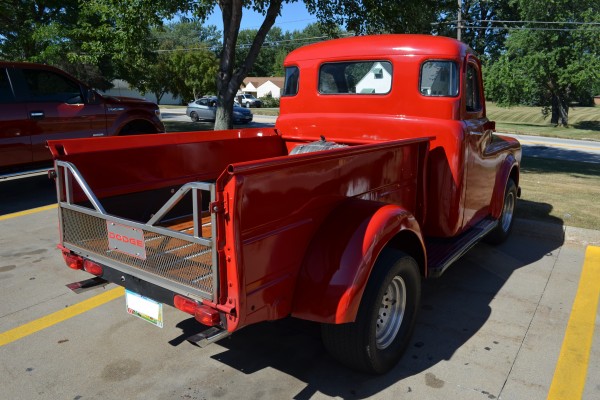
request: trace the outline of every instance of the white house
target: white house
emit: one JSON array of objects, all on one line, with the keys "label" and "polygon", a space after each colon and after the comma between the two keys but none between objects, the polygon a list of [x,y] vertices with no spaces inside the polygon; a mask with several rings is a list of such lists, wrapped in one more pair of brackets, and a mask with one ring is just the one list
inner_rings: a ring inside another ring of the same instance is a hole
[{"label": "white house", "polygon": [[284,84],[284,77],[247,77],[243,82],[240,92],[243,93],[248,93],[253,95],[257,98],[265,97],[270,94],[273,98],[280,98],[282,89]]},{"label": "white house", "polygon": [[392,68],[390,62],[375,62],[368,73],[360,80],[356,86],[356,93],[387,93],[391,90]]}]

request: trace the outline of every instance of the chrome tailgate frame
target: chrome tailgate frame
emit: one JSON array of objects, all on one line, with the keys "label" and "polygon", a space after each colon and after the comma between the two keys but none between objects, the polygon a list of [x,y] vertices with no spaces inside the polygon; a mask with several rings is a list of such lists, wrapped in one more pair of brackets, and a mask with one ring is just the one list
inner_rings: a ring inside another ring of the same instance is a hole
[{"label": "chrome tailgate frame", "polygon": [[[204,210],[204,214],[210,213],[210,237],[202,237],[202,192],[209,193],[211,205],[216,199],[215,184],[210,182],[192,182],[184,185],[145,223],[135,221],[108,214],[99,200],[76,167],[70,162],[55,160],[57,198],[58,202],[60,239],[62,246],[81,256],[175,292],[201,300],[204,299],[216,302],[218,298],[218,261],[216,243],[216,214],[210,210]],[[120,224],[143,232],[144,246],[150,249],[149,261],[108,247],[108,235],[102,225],[108,223]],[[193,211],[193,227],[180,231],[156,225],[190,192],[192,193]],[[78,186],[93,208],[89,208],[74,203],[74,185]]]}]

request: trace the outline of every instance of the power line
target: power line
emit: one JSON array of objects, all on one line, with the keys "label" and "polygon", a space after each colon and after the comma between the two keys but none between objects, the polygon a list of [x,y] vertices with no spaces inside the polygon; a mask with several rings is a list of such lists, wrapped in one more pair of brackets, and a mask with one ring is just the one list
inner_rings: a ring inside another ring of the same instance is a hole
[{"label": "power line", "polygon": [[[295,43],[314,42],[332,39],[331,37],[327,36],[315,36],[315,37],[288,39],[277,40],[275,41],[264,42],[263,47],[274,47],[279,46],[283,44],[290,43]],[[220,45],[218,48],[212,47],[206,45],[202,45],[198,47],[183,48],[171,49],[164,49],[154,50],[154,52],[159,53],[182,52],[204,50],[220,50]],[[252,44],[250,43],[238,43],[236,47],[240,49],[250,48]],[[355,33],[342,33],[338,36],[342,37],[346,37],[355,36]]]},{"label": "power line", "polygon": [[556,24],[567,25],[596,26],[600,26],[600,22],[587,22],[549,21],[519,21],[497,20],[475,20],[471,21],[463,19],[457,20],[434,22],[430,24],[435,25],[455,24],[460,23],[464,25],[464,23],[486,23],[523,24]]},{"label": "power line", "polygon": [[500,20],[476,20],[476,22],[509,23],[516,23],[539,24],[561,24],[582,25],[600,25],[600,22],[593,22],[559,21],[520,21]]},{"label": "power line", "polygon": [[490,26],[475,26],[463,25],[463,29],[476,29],[507,30],[518,30],[541,31],[566,31],[570,32],[574,31],[581,32],[593,32],[600,31],[600,27],[596,28],[587,28],[583,29],[571,28],[547,28],[525,27],[512,27]]}]

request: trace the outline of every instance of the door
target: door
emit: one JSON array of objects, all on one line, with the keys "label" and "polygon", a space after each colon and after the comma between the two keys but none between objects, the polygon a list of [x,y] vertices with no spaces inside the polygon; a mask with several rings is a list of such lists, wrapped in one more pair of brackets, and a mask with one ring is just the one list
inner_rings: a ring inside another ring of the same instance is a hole
[{"label": "door", "polygon": [[30,163],[32,162],[31,144],[28,126],[29,122],[26,112],[26,104],[18,101],[14,93],[12,84],[7,74],[6,68],[0,68],[0,167],[7,167]]},{"label": "door", "polygon": [[25,68],[21,71],[28,97],[27,112],[28,117],[31,122],[31,140],[33,161],[42,161],[51,159],[51,155],[46,145],[46,140],[83,137],[93,137],[95,132],[91,129],[97,125],[96,121],[100,118],[105,121],[104,104],[85,104],[83,89],[78,82],[56,72],[42,69]]},{"label": "door", "polygon": [[463,226],[475,224],[488,215],[494,187],[497,167],[499,163],[497,156],[491,149],[494,138],[493,134],[494,124],[487,119],[485,112],[482,83],[479,64],[473,59],[469,59],[464,77],[462,111],[466,129],[467,175]]}]

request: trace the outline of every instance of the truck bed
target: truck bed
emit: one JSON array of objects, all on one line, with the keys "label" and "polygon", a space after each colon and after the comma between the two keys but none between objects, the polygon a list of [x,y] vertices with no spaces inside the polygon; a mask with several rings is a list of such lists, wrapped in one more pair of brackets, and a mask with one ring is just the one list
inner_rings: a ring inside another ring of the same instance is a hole
[{"label": "truck bed", "polygon": [[[242,131],[200,132],[142,137],[105,139],[101,141],[69,141],[49,143],[55,158],[58,186],[62,246],[86,258],[184,295],[217,303],[226,289],[221,274],[243,274],[243,293],[248,293],[248,303],[286,288],[297,273],[311,239],[327,215],[349,197],[400,204],[421,219],[419,204],[423,202],[424,168],[429,138],[361,144],[355,140],[343,148],[290,156],[291,149],[306,143],[296,139],[287,140],[274,130],[247,129]],[[238,253],[233,270],[221,258],[220,247],[226,243]],[[129,240],[123,232],[140,241],[139,248],[112,242],[109,236],[116,232]]]}]

